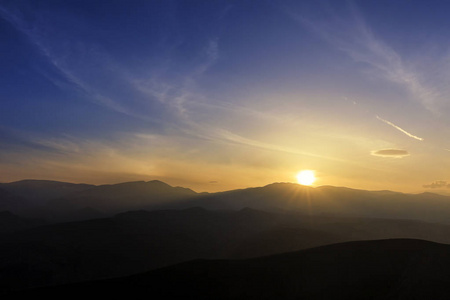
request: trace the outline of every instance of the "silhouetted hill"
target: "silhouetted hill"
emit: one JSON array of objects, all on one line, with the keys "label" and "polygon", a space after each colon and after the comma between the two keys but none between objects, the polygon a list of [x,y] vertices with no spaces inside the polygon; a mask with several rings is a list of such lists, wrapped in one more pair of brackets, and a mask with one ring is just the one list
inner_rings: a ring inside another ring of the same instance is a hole
[{"label": "silhouetted hill", "polygon": [[47,201],[56,198],[62,197],[72,193],[85,190],[95,186],[87,184],[76,184],[64,182],[41,180],[23,180],[18,182],[4,183],[0,184],[0,188],[6,190],[12,194],[28,200],[32,205],[42,205]]},{"label": "silhouetted hill", "polygon": [[173,187],[160,181],[155,180],[146,182],[142,181],[121,183],[119,184],[95,186],[89,189],[74,193],[52,201],[47,206],[54,209],[56,208],[64,210],[73,209],[78,209],[88,207],[105,212],[121,212],[129,210],[144,209],[150,208],[157,204],[165,204],[184,199],[190,199],[198,194],[190,189],[179,187]]},{"label": "silhouetted hill", "polygon": [[110,218],[50,225],[11,234],[0,236],[0,290],[21,289],[34,286],[56,284],[122,276],[143,272],[148,270],[198,258],[246,258],[280,253],[340,242],[356,240],[405,237],[426,239],[442,242],[450,243],[450,226],[413,221],[332,217],[314,217],[295,214],[263,212],[247,208],[240,211],[209,211],[199,208],[191,208],[186,210],[142,211],[122,213]]},{"label": "silhouetted hill", "polygon": [[30,291],[22,295],[53,297],[59,295],[106,297],[125,297],[131,294],[145,295],[154,299],[448,299],[450,289],[450,246],[418,240],[397,239],[343,243],[278,255],[244,260],[198,260],[176,265],[134,276],[102,281],[84,283]]}]

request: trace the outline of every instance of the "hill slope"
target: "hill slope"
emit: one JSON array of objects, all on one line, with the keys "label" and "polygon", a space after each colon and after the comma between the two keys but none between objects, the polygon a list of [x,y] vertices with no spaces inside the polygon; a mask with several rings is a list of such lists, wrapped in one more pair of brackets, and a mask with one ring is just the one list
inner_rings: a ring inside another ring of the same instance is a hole
[{"label": "hill slope", "polygon": [[131,294],[143,294],[153,299],[324,299],[447,299],[450,292],[450,246],[418,240],[406,240],[402,239],[353,242],[320,247],[291,253],[246,260],[197,260],[125,278],[95,282],[91,282],[40,290],[29,291],[31,296],[45,295],[46,297],[67,294],[78,296],[86,295],[99,296],[126,296]]}]

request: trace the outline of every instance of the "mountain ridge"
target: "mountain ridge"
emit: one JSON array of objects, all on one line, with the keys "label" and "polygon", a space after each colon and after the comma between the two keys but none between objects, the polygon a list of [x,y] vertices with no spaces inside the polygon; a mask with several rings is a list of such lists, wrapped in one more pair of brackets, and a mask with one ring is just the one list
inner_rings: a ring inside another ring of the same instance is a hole
[{"label": "mountain ridge", "polygon": [[[317,186],[308,186],[293,182],[275,182],[264,185],[244,188],[233,189],[223,191],[213,192],[195,192],[199,194],[205,193],[210,194],[220,193],[250,189],[266,187],[274,185],[288,185],[299,186],[312,189],[324,188],[331,187],[329,188],[346,189],[356,191],[381,192],[388,192],[401,194],[416,195],[425,194],[440,195],[445,197],[449,197],[449,196],[431,192],[427,191],[423,192],[413,193],[402,192],[391,190],[375,190],[356,188],[349,187],[343,186],[323,185]],[[0,182],[0,186],[5,185],[27,183],[48,183],[78,185],[83,185],[95,187],[96,186],[110,186],[123,184],[130,183],[152,183],[152,182],[165,184],[175,188],[179,187],[181,188],[193,190],[189,188],[178,186],[173,186],[163,181],[157,179],[145,181],[146,180],[127,181],[115,183],[99,184],[93,184],[85,183],[81,182],[77,183],[65,181],[52,180],[30,179],[23,179],[9,182]]]},{"label": "mountain ridge", "polygon": [[[334,215],[387,218],[414,219],[430,222],[450,223],[447,217],[450,213],[450,196],[446,196],[427,192],[418,194],[412,194],[390,191],[372,191],[343,187],[325,186],[313,187],[300,185],[295,183],[279,182],[260,187],[254,187],[214,193],[198,193],[190,189],[182,187],[174,187],[157,179],[150,181],[135,181],[112,184],[92,186],[88,185],[74,185],[62,182],[46,182],[45,185],[52,185],[58,187],[54,190],[44,188],[41,196],[63,194],[58,197],[51,197],[39,205],[31,199],[23,197],[16,202],[29,210],[23,216],[28,217],[49,219],[54,221],[89,218],[96,215],[86,213],[85,217],[80,212],[84,211],[88,212],[88,208],[106,216],[131,210],[141,210],[182,209],[192,207],[201,207],[209,209],[228,210],[239,210],[246,207],[262,210],[275,211],[287,211],[291,210],[316,215]],[[19,197],[12,193],[8,198],[4,196],[5,209],[11,206],[10,197]],[[1,184],[0,189],[5,188],[5,184]],[[22,195],[30,191],[25,189]],[[18,208],[12,212],[18,214]],[[16,187],[21,185],[15,182]],[[69,185],[68,189],[63,187]],[[21,181],[27,183],[31,181]]]}]

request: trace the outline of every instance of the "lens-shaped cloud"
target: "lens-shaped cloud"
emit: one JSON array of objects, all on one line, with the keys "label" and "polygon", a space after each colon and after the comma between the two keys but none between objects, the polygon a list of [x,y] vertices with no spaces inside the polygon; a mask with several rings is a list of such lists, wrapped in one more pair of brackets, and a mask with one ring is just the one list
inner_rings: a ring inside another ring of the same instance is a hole
[{"label": "lens-shaped cloud", "polygon": [[408,150],[396,149],[381,149],[379,150],[375,150],[371,152],[372,155],[376,156],[387,157],[400,158],[411,155],[409,154]]}]

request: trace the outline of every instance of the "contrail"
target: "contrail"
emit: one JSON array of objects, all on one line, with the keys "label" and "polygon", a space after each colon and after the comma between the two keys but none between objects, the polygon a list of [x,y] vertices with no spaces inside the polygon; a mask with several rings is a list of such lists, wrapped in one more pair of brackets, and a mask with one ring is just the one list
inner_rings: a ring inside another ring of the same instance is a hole
[{"label": "contrail", "polygon": [[408,136],[417,140],[423,141],[423,138],[421,138],[410,133],[396,125],[391,122],[386,120],[382,118],[377,115],[376,114],[376,118],[381,121],[393,127],[402,132]]}]

